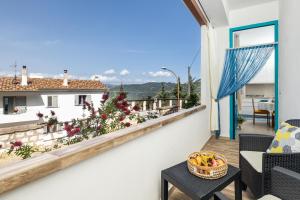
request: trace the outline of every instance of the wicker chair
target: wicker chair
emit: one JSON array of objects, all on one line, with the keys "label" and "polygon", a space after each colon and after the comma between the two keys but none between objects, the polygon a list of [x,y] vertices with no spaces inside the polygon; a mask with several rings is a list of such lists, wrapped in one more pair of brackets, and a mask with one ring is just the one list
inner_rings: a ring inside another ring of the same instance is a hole
[{"label": "wicker chair", "polygon": [[[276,166],[284,167],[285,168],[300,173],[300,153],[266,153],[266,151],[270,145],[274,137],[269,135],[251,134],[239,134],[239,166],[241,170],[242,177],[243,189],[249,188],[255,197],[258,198],[262,196],[271,192],[271,169]],[[262,159],[260,163],[260,171],[254,165],[249,163],[249,159],[245,158],[244,152],[256,153],[260,153],[260,156],[256,156]],[[288,123],[295,126],[300,126],[300,120],[295,119],[286,121]]]},{"label": "wicker chair", "polygon": [[[283,200],[293,200],[300,199],[300,191],[298,187],[299,187],[300,183],[300,174],[284,168],[280,167],[274,167],[271,171],[270,195],[263,196],[260,200],[266,199],[271,200],[269,199],[274,199],[279,198]],[[229,200],[222,193],[218,192],[214,195],[214,200]]]}]

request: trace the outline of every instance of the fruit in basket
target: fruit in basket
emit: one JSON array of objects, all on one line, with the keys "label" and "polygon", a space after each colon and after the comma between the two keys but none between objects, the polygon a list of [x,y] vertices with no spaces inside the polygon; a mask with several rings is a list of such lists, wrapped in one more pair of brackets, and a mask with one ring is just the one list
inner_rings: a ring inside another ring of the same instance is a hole
[{"label": "fruit in basket", "polygon": [[196,159],[195,158],[191,158],[190,161],[192,164],[197,165],[198,165],[198,163]]},{"label": "fruit in basket", "polygon": [[200,154],[190,158],[190,162],[194,165],[200,166],[211,167],[215,167],[220,166],[225,164],[223,160],[219,158],[218,158],[213,154]]}]

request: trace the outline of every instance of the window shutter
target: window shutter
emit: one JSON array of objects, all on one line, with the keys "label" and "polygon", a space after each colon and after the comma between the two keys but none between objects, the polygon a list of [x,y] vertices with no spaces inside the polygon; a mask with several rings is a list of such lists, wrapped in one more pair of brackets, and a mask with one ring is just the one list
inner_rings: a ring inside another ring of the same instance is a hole
[{"label": "window shutter", "polygon": [[47,104],[48,102],[47,106],[49,107],[52,107],[52,96],[48,96],[48,101]]},{"label": "window shutter", "polygon": [[91,103],[91,95],[86,95],[86,102]]},{"label": "window shutter", "polygon": [[79,95],[75,95],[75,106],[78,106],[79,104]]},{"label": "window shutter", "polygon": [[58,96],[53,96],[52,99],[52,106],[54,107],[58,107]]}]

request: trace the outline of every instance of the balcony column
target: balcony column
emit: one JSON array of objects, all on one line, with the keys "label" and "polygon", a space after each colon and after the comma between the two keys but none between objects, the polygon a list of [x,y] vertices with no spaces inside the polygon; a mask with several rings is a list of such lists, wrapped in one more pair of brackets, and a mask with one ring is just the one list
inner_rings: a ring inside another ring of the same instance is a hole
[{"label": "balcony column", "polygon": [[159,100],[158,104],[159,102],[159,106],[157,107],[161,108],[162,106],[162,100]]},{"label": "balcony column", "polygon": [[173,105],[173,104],[172,100],[169,100],[169,106],[172,107]]},{"label": "balcony column", "polygon": [[143,101],[143,111],[146,111],[147,109],[147,102],[145,101]]},{"label": "balcony column", "polygon": [[154,101],[153,104],[153,110],[156,110],[157,105],[156,107],[156,101]]},{"label": "balcony column", "polygon": [[179,109],[182,109],[182,100],[180,100],[179,103]]},{"label": "balcony column", "polygon": [[132,109],[135,105],[135,101],[132,101],[131,104]]}]

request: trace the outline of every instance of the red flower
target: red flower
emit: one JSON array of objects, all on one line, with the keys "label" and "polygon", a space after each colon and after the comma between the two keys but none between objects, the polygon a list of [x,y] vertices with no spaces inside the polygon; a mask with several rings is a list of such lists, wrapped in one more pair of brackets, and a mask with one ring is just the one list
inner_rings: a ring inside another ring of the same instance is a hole
[{"label": "red flower", "polygon": [[50,111],[52,116],[55,116],[55,112],[52,110]]},{"label": "red flower", "polygon": [[123,116],[122,114],[119,118],[119,121],[123,121],[125,118],[124,114]]},{"label": "red flower", "polygon": [[37,115],[37,117],[42,118],[43,116],[43,114],[39,112],[35,115]]},{"label": "red flower", "polygon": [[99,130],[102,128],[101,124],[100,126],[99,124],[96,129]]},{"label": "red flower", "polygon": [[104,112],[101,116],[102,119],[105,120],[107,119],[107,116]]},{"label": "red flower", "polygon": [[102,98],[101,103],[105,103],[109,97],[109,93],[104,93],[106,94],[103,94]]},{"label": "red flower", "polygon": [[133,110],[138,111],[140,110],[140,107],[137,105],[136,104],[133,108]]},{"label": "red flower", "polygon": [[127,101],[123,101],[122,105],[125,107],[129,106],[128,105],[128,102]]},{"label": "red flower", "polygon": [[16,142],[11,142],[12,146],[15,147],[21,147],[22,146],[22,142],[20,141],[14,141]]},{"label": "red flower", "polygon": [[130,127],[132,125],[128,122],[127,121],[124,125],[127,127]]},{"label": "red flower", "polygon": [[128,109],[124,111],[125,115],[130,115],[131,114],[130,109],[129,111]]},{"label": "red flower", "polygon": [[123,105],[121,103],[117,102],[116,105],[117,108],[119,109],[123,109]]},{"label": "red flower", "polygon": [[118,97],[117,98],[118,101],[121,101],[125,99],[126,98],[126,94],[124,93],[120,93]]}]

